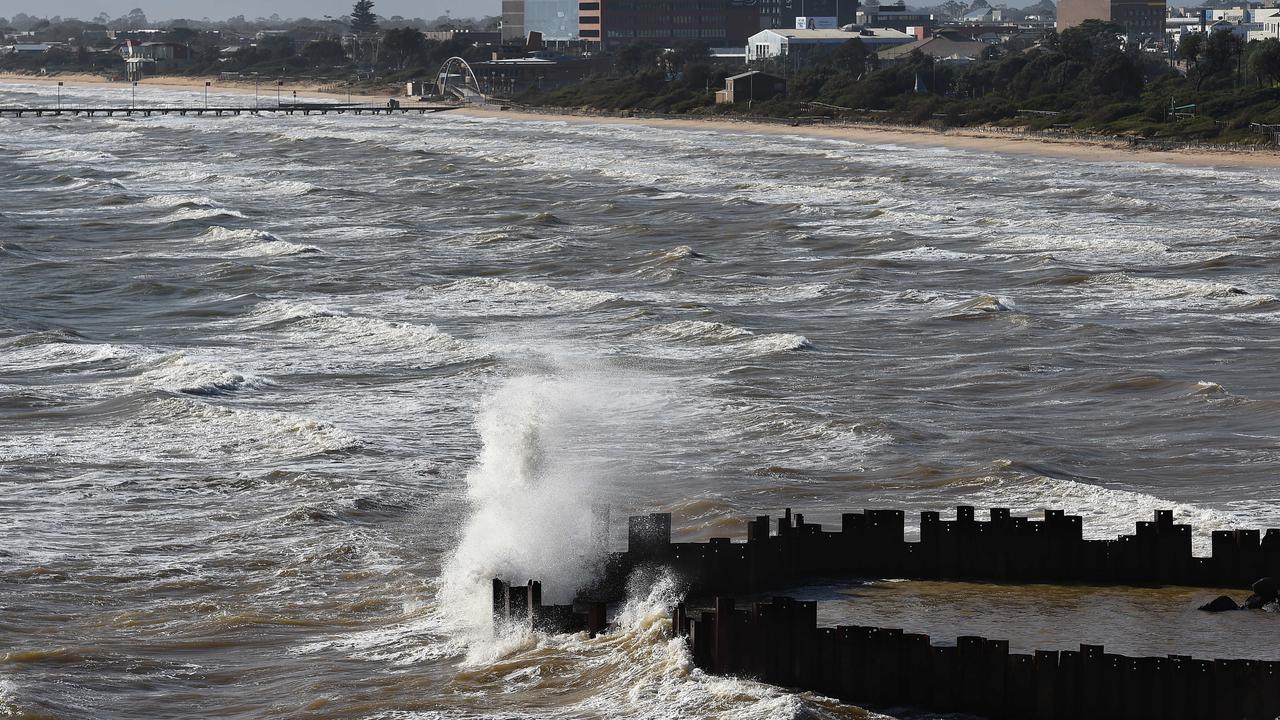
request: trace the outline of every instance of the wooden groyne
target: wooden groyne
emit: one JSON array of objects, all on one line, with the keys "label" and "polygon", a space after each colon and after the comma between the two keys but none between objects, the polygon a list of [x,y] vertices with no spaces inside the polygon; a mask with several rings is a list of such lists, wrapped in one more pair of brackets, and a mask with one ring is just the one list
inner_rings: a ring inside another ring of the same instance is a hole
[{"label": "wooden groyne", "polygon": [[[959,506],[953,519],[943,520],[939,512],[922,512],[918,541],[907,542],[902,510],[873,510],[842,514],[840,530],[828,531],[788,510],[774,524],[768,515],[747,521],[745,543],[715,537],[704,543],[671,543],[671,515],[660,513],[628,518],[628,550],[607,555],[604,579],[565,605],[542,605],[542,585],[533,579],[522,585],[493,580],[494,625],[520,623],[545,632],[605,631],[607,602],[621,600],[634,572],[657,569],[673,575],[689,597],[713,599],[711,608],[692,612],[683,603],[672,609],[672,633],[687,640],[695,664],[708,672],[751,678],[874,707],[914,706],[940,712],[964,712],[992,718],[1067,719],[1271,720],[1280,716],[1280,661],[1195,659],[1188,656],[1132,657],[1108,653],[1099,645],[1080,645],[1080,649],[1010,653],[1008,641],[963,635],[952,645],[899,629],[857,626],[817,627],[817,602],[778,597],[739,609],[733,596],[795,586],[816,578],[879,577],[1043,583],[1165,584],[1244,588],[1260,577],[1280,575],[1280,529],[1213,531],[1210,557],[1193,555],[1191,526],[1174,523],[1172,510],[1156,510],[1152,521],[1137,522],[1134,534],[1103,540],[1084,540],[1081,518],[1050,509],[1038,520],[1013,516],[1007,508],[992,509],[987,520],[977,520],[972,506]],[[608,541],[608,511],[597,507],[595,539],[602,553]]]},{"label": "wooden groyne", "polygon": [[[1008,640],[961,635],[954,643],[934,643],[928,635],[868,626],[817,627],[817,602],[781,597],[739,608],[733,598],[717,597],[711,608],[691,611],[682,602],[671,611],[672,634],[686,640],[695,665],[711,674],[736,676],[824,695],[871,708],[916,707],[943,713],[960,712],[1001,720],[1270,720],[1280,716],[1280,662],[1232,659],[1197,659],[1184,655],[1133,657],[1109,653],[1100,645],[1081,644],[1078,650],[1038,650],[1030,654],[1010,653]],[[516,585],[494,580],[494,622],[523,624],[543,632],[589,632],[592,636],[608,629],[605,602],[543,606],[539,581]]]},{"label": "wooden groyne", "polygon": [[1042,519],[1013,516],[1007,508],[991,509],[987,520],[979,520],[972,506],[958,506],[953,519],[942,519],[940,512],[921,512],[918,541],[906,541],[902,510],[872,510],[842,514],[839,528],[829,531],[788,509],[776,522],[776,532],[768,515],[747,521],[745,543],[718,536],[704,543],[672,543],[670,514],[653,514],[629,518],[627,551],[609,554],[604,581],[586,595],[597,600],[618,600],[633,569],[654,563],[670,569],[694,597],[766,592],[820,577],[883,577],[915,579],[1142,585],[1161,584],[1225,588],[1247,588],[1261,576],[1280,576],[1280,529],[1213,531],[1210,557],[1196,557],[1192,550],[1192,527],[1174,522],[1172,510],[1156,510],[1151,521],[1137,522],[1134,533],[1104,540],[1084,540],[1082,518],[1056,510],[1046,510]]},{"label": "wooden groyne", "polygon": [[673,612],[673,633],[688,640],[695,664],[708,672],[752,678],[781,686],[813,691],[860,705],[885,708],[911,706],[942,712],[963,712],[987,717],[1035,720],[1119,719],[1125,720],[1271,720],[1280,715],[1280,662],[1247,660],[1201,660],[1186,656],[1134,657],[1106,653],[1102,645],[1081,645],[1078,651],[1037,651],[1031,654],[1009,653],[1009,642],[973,636],[960,636],[954,644],[934,644],[928,636],[895,629],[857,626],[817,627],[815,603],[779,597],[738,610],[733,599],[717,598],[713,609],[691,615],[681,604]]}]

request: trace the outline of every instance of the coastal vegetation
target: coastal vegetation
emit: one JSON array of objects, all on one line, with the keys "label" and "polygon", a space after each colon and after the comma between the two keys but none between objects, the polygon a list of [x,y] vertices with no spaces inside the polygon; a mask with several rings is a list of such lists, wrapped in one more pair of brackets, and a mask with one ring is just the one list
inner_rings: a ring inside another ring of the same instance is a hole
[{"label": "coastal vegetation", "polygon": [[581,83],[544,92],[528,91],[516,100],[532,105],[599,110],[687,114],[745,114],[783,118],[822,117],[947,126],[998,125],[1124,135],[1153,139],[1257,143],[1268,125],[1280,125],[1280,40],[1245,43],[1228,31],[1189,36],[1175,57],[1156,55],[1124,42],[1122,29],[1110,22],[1088,21],[1022,52],[991,45],[975,63],[943,63],[918,51],[897,62],[882,62],[858,39],[809,57],[801,66],[777,61],[756,63],[752,68],[788,78],[787,94],[762,102],[716,105],[714,90],[723,87],[729,69],[711,64],[704,48],[686,47],[671,52],[645,45],[631,45],[617,52],[616,75],[591,77]]},{"label": "coastal vegetation", "polygon": [[[1188,35],[1169,56],[1126,42],[1121,27],[1101,20],[1089,22],[1024,46],[991,45],[970,63],[939,60],[917,50],[894,61],[883,60],[859,39],[803,56],[756,62],[750,68],[786,78],[787,93],[764,101],[716,104],[716,91],[744,67],[713,58],[707,46],[692,42],[669,47],[636,42],[589,58],[590,75],[569,84],[515,90],[509,100],[517,104],[588,111],[754,116],[806,121],[824,118],[949,127],[998,126],[1129,136],[1154,140],[1250,143],[1273,139],[1280,126],[1280,40],[1244,42],[1230,30]],[[473,63],[490,59],[491,49],[465,34],[495,30],[497,18],[424,20],[376,16],[372,0],[356,0],[349,16],[290,20],[171,21],[152,38],[190,47],[189,60],[170,72],[196,77],[223,74],[299,79],[355,87],[364,92],[399,91],[404,82],[432,78],[444,60],[457,55]],[[0,70],[36,72],[90,72],[119,76],[123,73],[123,55],[109,43],[100,46],[54,47],[40,54],[0,56]],[[91,21],[15,16],[9,30],[22,26],[35,40],[86,36],[112,28],[149,26],[140,9],[113,20],[104,15]],[[429,36],[423,30],[462,31]],[[229,46],[230,37],[253,38]]]}]

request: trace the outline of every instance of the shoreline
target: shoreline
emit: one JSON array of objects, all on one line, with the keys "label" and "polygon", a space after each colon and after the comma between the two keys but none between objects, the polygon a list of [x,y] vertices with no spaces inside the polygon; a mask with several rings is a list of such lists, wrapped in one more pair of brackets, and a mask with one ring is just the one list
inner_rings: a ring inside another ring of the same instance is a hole
[{"label": "shoreline", "polygon": [[713,118],[672,118],[597,116],[567,112],[551,112],[465,107],[453,113],[472,117],[530,122],[563,122],[575,124],[625,125],[690,130],[714,130],[744,134],[810,137],[875,145],[904,145],[914,147],[927,147],[1106,163],[1125,162],[1158,163],[1202,167],[1259,168],[1280,168],[1280,153],[1224,147],[1220,149],[1140,149],[1118,139],[1055,138],[996,131],[980,128],[959,128],[943,131],[917,126],[859,124],[792,125],[751,121],[721,116]]},{"label": "shoreline", "polygon": [[[745,134],[816,138],[874,145],[901,145],[918,148],[938,148],[1092,162],[1145,162],[1199,167],[1258,168],[1280,168],[1280,152],[1228,147],[1209,147],[1154,149],[1135,147],[1121,138],[1051,137],[985,128],[958,128],[942,131],[920,126],[837,123],[795,126],[726,116],[706,117],[626,117],[588,114],[562,109],[532,110],[503,110],[468,105],[452,113],[469,117],[527,122],[562,122],[576,124],[621,125]],[[213,78],[158,77],[139,80],[139,87],[201,92],[207,80],[215,92],[242,95],[254,95],[253,83],[236,82],[223,83]],[[52,85],[60,81],[70,85],[104,85],[128,87],[130,83],[87,74],[44,76],[0,72],[0,85],[7,82]],[[320,99],[346,101],[348,94],[325,91],[311,83],[284,83],[281,90]],[[382,104],[393,94],[352,93],[349,98],[354,102]],[[270,98],[274,84],[258,91],[261,96]]]},{"label": "shoreline", "polygon": [[[137,86],[155,89],[168,89],[203,93],[205,82],[211,82],[210,91],[240,95],[255,95],[254,82],[239,81],[225,82],[213,77],[160,76],[139,80]],[[83,73],[52,75],[31,75],[9,72],[0,72],[0,84],[13,83],[24,83],[40,85],[54,85],[61,81],[67,86],[96,86],[101,85],[126,88],[131,86],[130,81],[114,81],[98,75]],[[315,83],[287,82],[280,86],[283,92],[295,92],[311,97],[346,101],[348,94],[321,90]],[[388,94],[380,95],[354,92],[349,95],[351,101],[381,103],[394,96]],[[258,93],[263,97],[274,95],[275,89],[274,80],[259,85]]]}]

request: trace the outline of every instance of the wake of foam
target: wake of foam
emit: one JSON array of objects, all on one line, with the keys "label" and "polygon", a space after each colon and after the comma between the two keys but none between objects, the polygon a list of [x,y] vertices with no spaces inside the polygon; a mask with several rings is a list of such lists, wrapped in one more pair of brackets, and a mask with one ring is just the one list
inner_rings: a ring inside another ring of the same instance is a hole
[{"label": "wake of foam", "polygon": [[216,460],[233,465],[308,457],[324,453],[348,450],[358,445],[356,437],[325,422],[295,414],[255,409],[241,409],[211,404],[191,398],[166,396],[128,400],[129,409],[93,418],[73,432],[18,434],[0,439],[0,462],[26,461],[113,464],[151,463],[161,465],[199,460]]},{"label": "wake of foam", "polygon": [[280,240],[272,240],[229,251],[226,256],[233,257],[279,257],[303,254],[313,254],[322,252],[318,247],[311,245],[306,245]]},{"label": "wake of foam", "polygon": [[138,386],[196,395],[215,395],[244,389],[265,387],[269,384],[265,379],[233,371],[215,364],[194,360],[180,352],[161,356],[150,362],[135,381]]},{"label": "wake of foam", "polygon": [[965,500],[978,506],[1009,507],[1016,513],[1033,515],[1045,509],[1063,509],[1082,518],[1086,537],[1094,539],[1112,539],[1122,534],[1133,534],[1135,522],[1151,520],[1156,509],[1173,509],[1176,523],[1191,523],[1196,534],[1193,540],[1196,551],[1202,554],[1208,552],[1209,532],[1249,526],[1249,520],[1231,513],[1186,503],[1171,502],[1149,494],[1114,488],[1109,488],[1077,481],[1043,476],[991,476],[978,479],[979,486]]},{"label": "wake of foam", "polygon": [[526,281],[513,281],[494,278],[468,278],[437,286],[419,288],[415,294],[439,302],[451,312],[470,314],[519,315],[544,315],[591,309],[621,299],[617,294],[601,291],[564,289]]},{"label": "wake of foam", "polygon": [[1092,285],[1113,290],[1122,297],[1116,302],[1123,302],[1126,297],[1165,307],[1183,308],[1253,307],[1277,301],[1274,295],[1255,294],[1225,283],[1195,279],[1147,277],[1118,272],[1094,276],[1090,281]]},{"label": "wake of foam", "polygon": [[755,335],[751,331],[738,327],[717,322],[689,320],[683,320],[665,324],[652,328],[645,332],[654,336],[682,340],[688,339],[714,341],[720,342],[734,340]]},{"label": "wake of foam", "polygon": [[210,207],[182,207],[159,219],[161,223],[173,223],[221,218],[246,218],[245,214],[241,212],[224,208]]},{"label": "wake of foam", "polygon": [[[10,373],[17,372],[47,371],[134,357],[136,353],[126,348],[108,344],[85,344],[60,341],[52,342],[34,342],[30,344],[9,341],[0,345],[0,372]],[[39,336],[26,336],[35,339]]]},{"label": "wake of foam", "polygon": [[854,707],[809,694],[797,694],[773,686],[736,678],[709,675],[696,667],[685,639],[672,638],[669,610],[680,598],[670,578],[662,578],[648,588],[634,588],[616,616],[617,630],[591,639],[584,634],[549,636],[513,628],[484,644],[482,651],[469,654],[459,681],[493,697],[522,697],[527,691],[541,694],[551,691],[566,701],[546,713],[549,718],[652,718],[716,717],[773,720],[879,717]]},{"label": "wake of foam", "polygon": [[804,336],[786,333],[777,333],[758,335],[749,330],[724,323],[693,320],[681,320],[645,329],[636,335],[642,339],[663,342],[675,342],[695,345],[688,353],[696,356],[721,355],[753,357],[800,350],[811,347],[811,343]]},{"label": "wake of foam", "polygon": [[232,229],[220,226],[211,226],[202,232],[195,238],[199,241],[206,243],[227,244],[247,242],[262,243],[280,241],[279,237],[269,232],[253,229]]},{"label": "wake of foam", "polygon": [[141,203],[146,206],[166,209],[175,208],[222,208],[221,204],[205,196],[173,194],[159,194],[147,198]]}]

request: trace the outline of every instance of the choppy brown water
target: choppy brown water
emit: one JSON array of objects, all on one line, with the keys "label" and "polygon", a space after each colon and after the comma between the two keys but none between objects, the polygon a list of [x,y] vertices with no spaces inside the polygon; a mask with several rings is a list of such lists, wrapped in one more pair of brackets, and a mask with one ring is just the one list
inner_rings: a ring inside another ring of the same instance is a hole
[{"label": "choppy brown water", "polygon": [[[633,598],[620,636],[594,641],[488,633],[482,584],[493,574],[541,578],[556,602],[590,574],[593,558],[581,555],[591,501],[629,510],[672,509],[682,539],[724,534],[743,517],[792,505],[820,523],[864,505],[933,510],[956,502],[1081,512],[1091,535],[1113,535],[1164,506],[1199,529],[1277,524],[1276,225],[1278,174],[1057,160],[705,132],[446,118],[0,119],[0,714],[39,717],[737,717],[860,716],[858,710],[691,670],[684,650],[662,638],[664,593]],[[36,102],[47,88],[0,86],[0,102]],[[69,90],[95,102],[127,101],[127,90]],[[1135,616],[1133,638],[1164,632]]]}]

